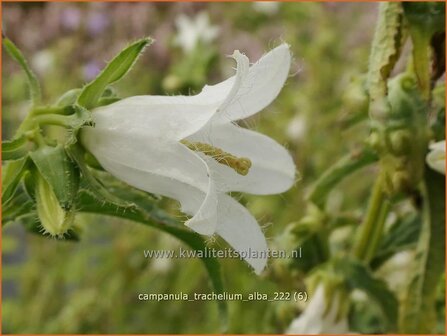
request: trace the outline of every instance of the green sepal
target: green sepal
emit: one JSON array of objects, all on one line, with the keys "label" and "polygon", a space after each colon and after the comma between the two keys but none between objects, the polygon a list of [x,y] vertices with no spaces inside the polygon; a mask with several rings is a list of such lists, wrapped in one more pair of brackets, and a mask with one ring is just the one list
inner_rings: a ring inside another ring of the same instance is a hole
[{"label": "green sepal", "polygon": [[33,105],[38,105],[41,99],[41,94],[40,85],[37,78],[33,72],[30,68],[26,60],[21,51],[16,47],[12,41],[5,37],[3,39],[3,44],[6,50],[16,62],[20,65],[22,69],[25,73],[28,81],[28,86],[29,88],[31,101]]},{"label": "green sepal", "polygon": [[23,134],[22,135],[10,141],[2,141],[2,161],[16,160],[20,159],[24,157],[34,148],[34,144]]},{"label": "green sepal", "polygon": [[112,97],[106,97],[104,98],[100,98],[98,102],[97,107],[99,107],[109,105],[113,103],[117,102],[121,100],[120,98]]},{"label": "green sepal", "polygon": [[[56,106],[68,106],[75,105],[78,98],[82,91],[82,89],[76,88],[78,89],[73,89],[66,92],[56,101]],[[99,99],[98,106],[103,106],[120,100],[115,91],[110,87],[106,87],[106,88]]]},{"label": "green sepal", "polygon": [[39,172],[46,181],[51,187],[63,210],[67,210],[71,209],[78,190],[80,177],[78,168],[74,162],[70,159],[62,145],[55,146],[57,147],[44,146],[35,151],[30,153],[30,157],[36,166]]},{"label": "green sepal", "polygon": [[2,170],[2,205],[6,204],[12,198],[24,175],[29,168],[29,161],[28,156],[21,159],[14,161],[9,162],[7,166]]},{"label": "green sepal", "polygon": [[107,86],[119,80],[127,74],[133,66],[145,47],[151,43],[152,39],[148,38],[144,38],[135,42],[120,52],[105,68],[95,79],[84,87],[77,100],[77,104],[87,109],[91,109],[97,106],[99,100]]},{"label": "green sepal", "polygon": [[101,202],[108,202],[117,206],[125,208],[133,207],[133,204],[128,202],[124,201],[110,192],[93,174],[86,162],[85,151],[78,143],[67,146],[67,152],[74,162],[75,161],[81,172],[83,185]]},{"label": "green sepal", "polygon": [[355,260],[344,258],[342,259],[334,260],[334,269],[345,279],[348,286],[351,290],[357,289],[362,291],[375,301],[381,309],[383,316],[387,323],[388,327],[388,331],[392,331],[396,329],[396,327],[398,316],[398,302],[394,294],[390,291],[385,282],[377,278],[369,271],[365,265]]},{"label": "green sepal", "polygon": [[60,106],[65,106],[74,105],[76,102],[82,90],[83,89],[76,88],[78,89],[73,89],[66,92],[61,96],[60,96],[55,105]]}]

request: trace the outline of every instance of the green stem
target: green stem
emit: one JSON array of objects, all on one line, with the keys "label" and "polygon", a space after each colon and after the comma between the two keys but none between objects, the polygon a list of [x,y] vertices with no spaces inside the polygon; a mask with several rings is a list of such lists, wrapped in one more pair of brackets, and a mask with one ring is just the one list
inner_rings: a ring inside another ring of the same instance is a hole
[{"label": "green stem", "polygon": [[35,115],[44,115],[51,114],[64,115],[68,114],[73,111],[70,109],[67,109],[64,105],[63,107],[59,106],[46,106],[42,107],[37,107],[32,110],[31,114]]},{"label": "green stem", "polygon": [[327,197],[330,191],[340,182],[346,177],[358,170],[376,161],[377,161],[377,156],[371,149],[366,147],[359,152],[349,154],[342,158],[328,169],[316,182],[308,195],[308,199],[321,208],[324,206]]},{"label": "green stem", "polygon": [[74,119],[70,116],[61,115],[53,114],[45,114],[41,115],[34,116],[34,120],[39,124],[55,125],[65,127],[70,127],[73,120]]},{"label": "green stem", "polygon": [[380,243],[380,239],[382,235],[386,219],[388,215],[390,207],[390,203],[388,201],[384,201],[379,212],[372,234],[369,241],[364,259],[368,263],[372,260],[376,253]]},{"label": "green stem", "polygon": [[364,220],[361,225],[358,238],[353,248],[353,255],[360,260],[367,263],[373,255],[381,236],[383,229],[383,223],[385,220],[388,210],[388,206],[384,208],[385,195],[383,191],[383,184],[382,177],[378,177],[374,185],[369,204],[367,213]]}]

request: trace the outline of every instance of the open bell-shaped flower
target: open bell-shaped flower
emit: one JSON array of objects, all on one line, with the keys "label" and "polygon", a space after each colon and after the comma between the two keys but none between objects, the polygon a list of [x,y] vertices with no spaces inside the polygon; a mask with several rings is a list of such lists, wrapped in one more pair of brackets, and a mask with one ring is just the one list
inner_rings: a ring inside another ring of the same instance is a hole
[{"label": "open bell-shaped flower", "polygon": [[236,251],[244,253],[246,260],[258,274],[265,268],[267,245],[263,234],[256,220],[245,208],[225,193],[235,191],[256,194],[272,194],[284,192],[293,185],[295,177],[295,165],[287,150],[270,138],[259,133],[239,127],[233,122],[251,116],[270,104],[279,93],[284,84],[289,72],[291,57],[288,45],[282,44],[265,55],[256,63],[250,67],[248,58],[236,50],[232,56],[238,62],[236,75],[216,85],[206,87],[196,96],[134,96],[94,110],[93,115],[95,126],[82,129],[81,142],[98,160],[108,172],[132,186],[152,193],[159,194],[178,200],[184,213],[192,216],[185,224],[198,233],[206,235],[218,234],[230,244]]}]

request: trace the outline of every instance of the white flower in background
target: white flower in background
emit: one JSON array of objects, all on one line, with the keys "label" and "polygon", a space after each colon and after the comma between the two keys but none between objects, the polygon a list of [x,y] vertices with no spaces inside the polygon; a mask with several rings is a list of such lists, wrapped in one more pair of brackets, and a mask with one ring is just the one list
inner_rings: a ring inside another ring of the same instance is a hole
[{"label": "white flower in background", "polygon": [[[196,96],[134,96],[113,104],[95,109],[93,115],[95,126],[86,128],[81,133],[81,142],[99,161],[104,168],[116,177],[139,189],[179,200],[183,212],[192,216],[185,224],[200,234],[209,235],[218,234],[240,253],[250,253],[244,257],[258,274],[265,268],[267,244],[265,238],[256,220],[242,205],[226,194],[232,191],[260,194],[274,194],[284,192],[293,185],[295,177],[295,165],[287,150],[267,136],[237,126],[235,122],[255,114],[271,103],[282,89],[289,72],[291,57],[288,45],[282,44],[265,55],[256,63],[250,67],[248,58],[236,50],[232,56],[237,62],[236,75],[216,85],[206,87]],[[263,257],[252,254],[263,252]]]},{"label": "white flower in background", "polygon": [[326,302],[325,291],[324,285],[320,284],[317,288],[307,307],[299,317],[293,320],[286,333],[289,334],[344,334],[349,333],[349,329],[348,322],[346,317],[337,318],[341,304],[340,298],[337,293],[333,298],[328,309],[328,302]]},{"label": "white flower in background", "polygon": [[280,2],[274,1],[257,1],[253,2],[253,8],[258,12],[269,15],[273,15],[277,13],[279,10]]},{"label": "white flower in background", "polygon": [[415,252],[408,250],[397,253],[386,261],[380,268],[378,272],[381,278],[385,279],[388,285],[389,289],[396,293],[402,292],[406,287],[408,280],[411,276],[411,265],[415,257]]},{"label": "white flower in background", "polygon": [[434,170],[440,173],[445,175],[446,167],[445,161],[446,159],[445,145],[446,146],[445,140],[438,142],[431,145],[430,146],[430,151],[427,156],[426,159],[427,164]]},{"label": "white flower in background", "polygon": [[54,54],[50,51],[48,50],[43,50],[38,52],[32,57],[31,62],[32,67],[37,73],[41,75],[45,75],[51,68],[54,64],[55,60]]},{"label": "white flower in background", "polygon": [[302,139],[306,133],[307,126],[307,122],[305,117],[301,115],[296,115],[290,122],[287,128],[286,133],[290,140],[298,141]]},{"label": "white flower in background", "polygon": [[210,24],[208,13],[204,12],[199,12],[193,19],[183,14],[179,15],[175,21],[178,32],[174,40],[174,44],[181,47],[184,51],[186,53],[192,52],[199,42],[208,43],[212,42],[219,35],[219,28]]}]

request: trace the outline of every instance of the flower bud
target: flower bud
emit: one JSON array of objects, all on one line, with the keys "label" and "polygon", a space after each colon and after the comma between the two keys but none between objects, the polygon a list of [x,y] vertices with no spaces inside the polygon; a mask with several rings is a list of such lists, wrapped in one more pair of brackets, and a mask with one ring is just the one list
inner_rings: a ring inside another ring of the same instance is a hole
[{"label": "flower bud", "polygon": [[392,148],[390,148],[393,153],[397,155],[402,155],[407,154],[410,152],[411,148],[411,136],[409,131],[407,130],[398,130],[393,132],[389,135],[390,147]]},{"label": "flower bud", "polygon": [[39,174],[37,174],[36,187],[35,192],[37,213],[43,230],[51,236],[56,237],[62,237],[72,226],[74,219],[74,212],[70,210],[66,211],[62,208],[53,190],[46,180]]}]

